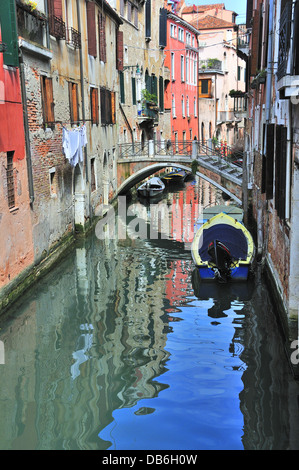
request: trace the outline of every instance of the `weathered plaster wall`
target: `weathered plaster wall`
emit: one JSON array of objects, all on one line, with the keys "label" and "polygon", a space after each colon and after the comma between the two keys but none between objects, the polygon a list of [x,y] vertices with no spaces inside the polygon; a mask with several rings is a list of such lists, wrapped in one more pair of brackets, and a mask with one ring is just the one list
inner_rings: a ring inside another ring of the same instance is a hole
[{"label": "weathered plaster wall", "polygon": [[[24,54],[28,120],[29,125],[35,199],[33,206],[33,233],[35,252],[35,258],[38,259],[46,254],[52,246],[59,241],[62,237],[73,229],[74,212],[73,207],[73,171],[63,154],[62,145],[62,125],[55,125],[54,129],[49,128],[43,129],[43,119],[41,85],[41,74],[46,74],[50,76],[50,64],[30,55]],[[58,73],[53,78],[53,92],[55,103],[59,104],[55,111],[55,119],[69,119],[67,114],[68,92],[65,81],[59,80]]]}]

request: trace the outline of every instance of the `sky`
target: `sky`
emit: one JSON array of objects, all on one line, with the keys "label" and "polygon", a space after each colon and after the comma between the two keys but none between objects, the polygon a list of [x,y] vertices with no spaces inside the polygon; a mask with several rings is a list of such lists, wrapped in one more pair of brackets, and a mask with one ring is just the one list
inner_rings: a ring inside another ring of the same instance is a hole
[{"label": "sky", "polygon": [[205,5],[219,3],[224,3],[226,9],[228,10],[235,11],[238,15],[237,19],[236,20],[237,23],[245,23],[246,21],[246,12],[247,0],[185,0],[186,5]]}]

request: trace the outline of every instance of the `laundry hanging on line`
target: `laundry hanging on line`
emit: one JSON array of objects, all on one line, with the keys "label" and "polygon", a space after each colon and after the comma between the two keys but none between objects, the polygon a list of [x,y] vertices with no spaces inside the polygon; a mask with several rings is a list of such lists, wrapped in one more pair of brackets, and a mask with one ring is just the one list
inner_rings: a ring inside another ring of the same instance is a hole
[{"label": "laundry hanging on line", "polygon": [[62,139],[63,143],[63,150],[66,157],[69,161],[72,167],[75,167],[78,162],[83,162],[83,149],[87,144],[86,130],[86,126],[84,125],[79,128],[75,128],[68,131],[64,126],[63,129],[63,135]]}]

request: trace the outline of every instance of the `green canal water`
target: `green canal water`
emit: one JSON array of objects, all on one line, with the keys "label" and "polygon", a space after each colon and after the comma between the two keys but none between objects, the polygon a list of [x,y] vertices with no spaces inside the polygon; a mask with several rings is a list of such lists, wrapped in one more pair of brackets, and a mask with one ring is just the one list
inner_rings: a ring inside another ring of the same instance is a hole
[{"label": "green canal water", "polygon": [[0,365],[0,449],[57,450],[130,450],[299,449],[298,414],[298,384],[293,380],[270,293],[262,277],[257,273],[253,281],[240,287],[219,286],[206,291],[198,282],[188,247],[198,204],[223,203],[221,196],[212,188],[198,181],[185,184],[185,188],[169,191],[161,202],[169,212],[170,228],[166,235],[163,218],[151,219],[150,208],[132,200],[124,218],[110,213],[109,226],[98,225],[88,238],[77,242],[73,250],[56,267],[0,318],[0,340],[4,346],[4,363]]}]

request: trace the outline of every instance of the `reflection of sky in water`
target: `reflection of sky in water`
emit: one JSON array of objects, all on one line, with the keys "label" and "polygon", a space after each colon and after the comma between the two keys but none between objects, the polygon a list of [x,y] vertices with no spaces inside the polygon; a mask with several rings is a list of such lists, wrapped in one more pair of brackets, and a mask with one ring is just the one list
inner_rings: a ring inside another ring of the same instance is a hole
[{"label": "reflection of sky in water", "polygon": [[[189,304],[176,313],[180,320],[172,323],[173,332],[168,335],[166,347],[170,355],[167,365],[167,371],[160,379],[168,384],[168,388],[164,390],[154,399],[141,399],[133,408],[114,410],[113,415],[113,422],[99,433],[100,438],[111,443],[110,449],[217,449],[243,449],[242,439],[244,420],[240,409],[239,394],[243,387],[242,374],[246,367],[236,350],[230,352],[230,345],[236,331],[235,319],[242,319],[242,305],[237,305],[225,312],[226,316],[220,319],[216,326],[208,315],[208,310],[214,304],[212,300],[202,301],[189,297]],[[155,410],[148,414],[137,411],[149,408]]]}]

